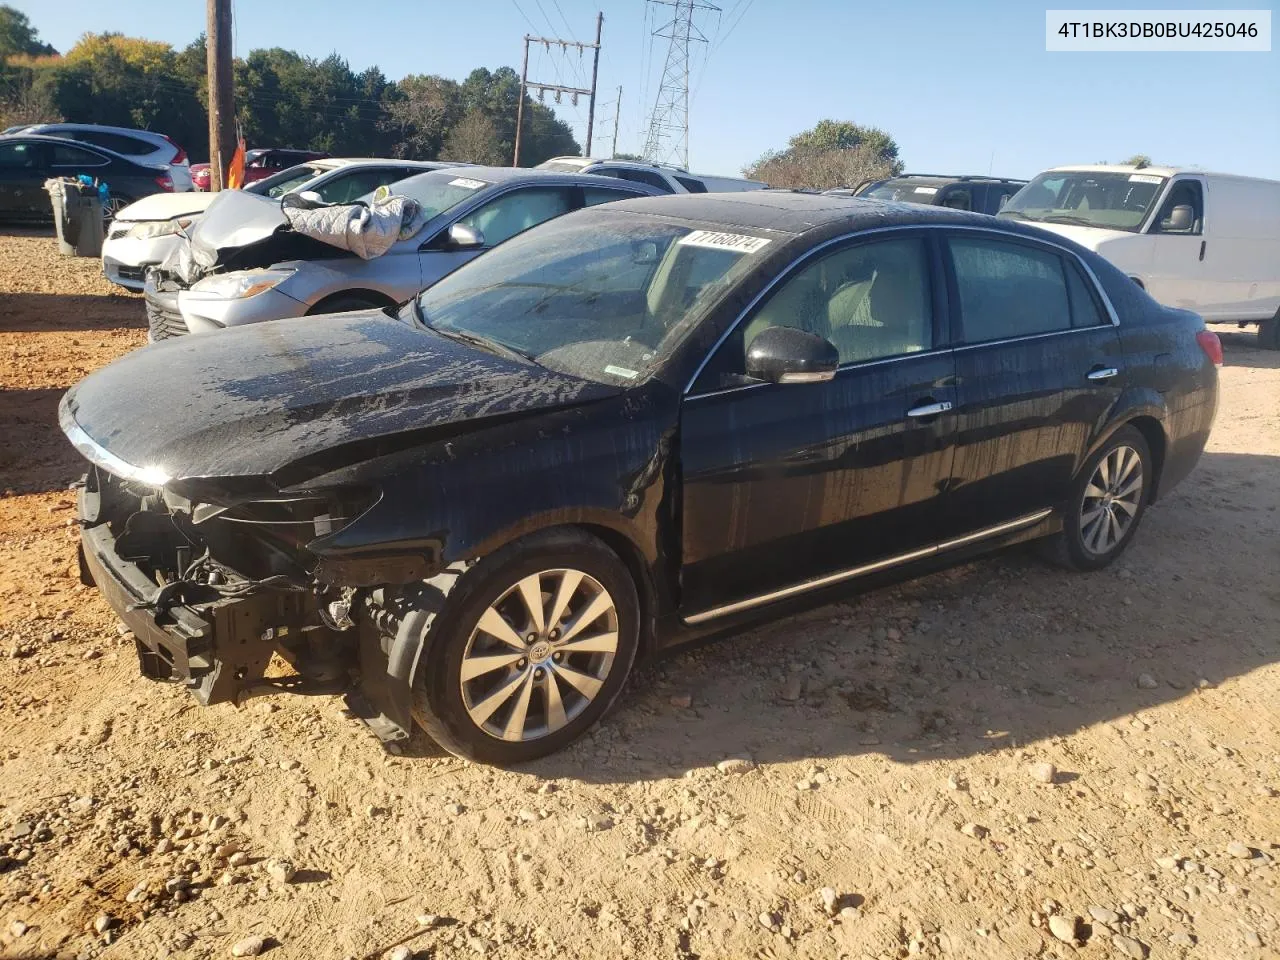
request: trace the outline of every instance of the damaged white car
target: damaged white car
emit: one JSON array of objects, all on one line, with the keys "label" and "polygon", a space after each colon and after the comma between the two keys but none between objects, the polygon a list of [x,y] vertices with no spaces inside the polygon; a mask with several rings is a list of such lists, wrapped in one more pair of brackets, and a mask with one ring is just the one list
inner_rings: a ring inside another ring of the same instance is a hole
[{"label": "damaged white car", "polygon": [[[209,211],[190,236],[161,267],[148,272],[145,293],[152,340],[283,318],[390,306],[400,304],[485,250],[533,226],[582,207],[656,193],[651,187],[603,177],[511,168],[470,167],[430,172],[399,181],[393,195],[411,200],[404,224],[396,223],[394,237],[385,234],[385,219],[358,209],[314,208],[308,218],[285,212],[280,201],[247,194],[231,195]],[[358,202],[367,207],[374,201],[371,193]],[[364,237],[366,229],[381,235]]]}]

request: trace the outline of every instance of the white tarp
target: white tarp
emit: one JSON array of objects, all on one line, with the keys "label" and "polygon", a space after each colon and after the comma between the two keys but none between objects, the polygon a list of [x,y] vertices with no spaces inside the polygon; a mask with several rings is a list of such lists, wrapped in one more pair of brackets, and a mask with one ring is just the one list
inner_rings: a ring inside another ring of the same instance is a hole
[{"label": "white tarp", "polygon": [[417,201],[401,195],[378,196],[369,204],[312,205],[296,194],[286,194],[281,203],[281,209],[293,231],[342,249],[351,251],[363,259],[368,260],[381,256],[397,241],[411,237],[421,230],[428,217],[424,216]]}]

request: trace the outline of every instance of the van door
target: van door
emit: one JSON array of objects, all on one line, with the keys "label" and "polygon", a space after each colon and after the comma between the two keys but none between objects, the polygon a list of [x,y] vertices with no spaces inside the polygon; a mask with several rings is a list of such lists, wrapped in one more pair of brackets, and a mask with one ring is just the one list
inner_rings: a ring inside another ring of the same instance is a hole
[{"label": "van door", "polygon": [[1183,176],[1174,179],[1168,187],[1164,200],[1147,229],[1151,253],[1150,265],[1144,276],[1147,292],[1163,305],[1196,311],[1207,317],[1222,306],[1211,263],[1206,262],[1207,244],[1205,233],[1205,187],[1202,177]]}]

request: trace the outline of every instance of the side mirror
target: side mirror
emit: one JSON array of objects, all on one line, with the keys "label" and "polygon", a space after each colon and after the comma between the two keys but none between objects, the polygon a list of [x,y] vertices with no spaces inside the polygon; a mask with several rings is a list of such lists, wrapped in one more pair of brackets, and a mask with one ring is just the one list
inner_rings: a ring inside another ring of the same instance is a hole
[{"label": "side mirror", "polygon": [[770,327],[758,334],[749,345],[746,358],[746,374],[756,379],[776,383],[804,383],[828,381],[833,379],[839,363],[838,352],[834,345],[821,336],[794,327]]},{"label": "side mirror", "polygon": [[298,198],[310,204],[322,205],[326,202],[320,194],[314,191],[306,190],[298,193]]},{"label": "side mirror", "polygon": [[449,247],[453,249],[472,249],[484,246],[484,237],[482,232],[468,225],[459,222],[450,226],[448,232]]},{"label": "side mirror", "polygon": [[1161,223],[1161,231],[1174,232],[1187,232],[1192,229],[1194,221],[1194,211],[1192,206],[1187,204],[1180,204],[1173,207],[1169,217]]}]

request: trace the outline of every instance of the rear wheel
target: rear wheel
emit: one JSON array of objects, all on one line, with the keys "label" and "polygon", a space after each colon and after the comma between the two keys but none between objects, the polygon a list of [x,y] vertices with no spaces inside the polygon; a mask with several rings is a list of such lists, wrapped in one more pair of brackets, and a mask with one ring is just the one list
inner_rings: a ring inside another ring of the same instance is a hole
[{"label": "rear wheel", "polygon": [[1260,323],[1258,327],[1258,345],[1265,349],[1280,349],[1280,313],[1274,318]]},{"label": "rear wheel", "polygon": [[1097,453],[1087,461],[1075,484],[1063,520],[1063,530],[1045,544],[1050,558],[1063,566],[1082,571],[1101,569],[1111,563],[1130,543],[1144,514],[1153,478],[1152,461],[1148,445],[1141,432],[1130,425],[1119,429]]},{"label": "rear wheel", "polygon": [[134,202],[132,198],[120,195],[110,194],[106,202],[103,206],[103,213],[104,225],[110,224],[119,212]]},{"label": "rear wheel", "polygon": [[625,566],[603,543],[580,531],[566,530],[537,535],[514,543],[452,577],[450,590],[437,612],[416,621],[426,637],[414,693],[415,720],[447,751],[474,761],[505,765],[532,760],[560,750],[584,733],[618,698],[638,650],[639,607],[635,586]]}]

